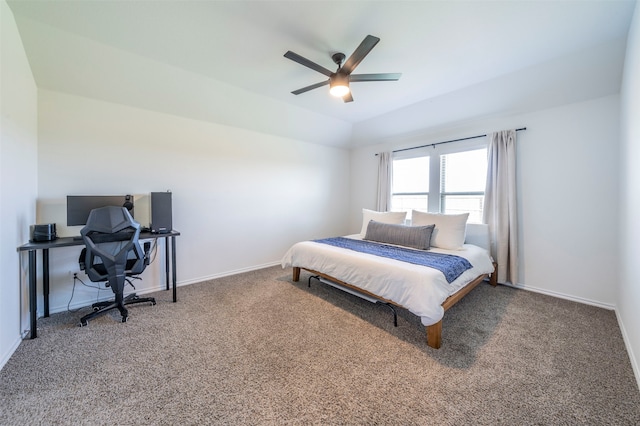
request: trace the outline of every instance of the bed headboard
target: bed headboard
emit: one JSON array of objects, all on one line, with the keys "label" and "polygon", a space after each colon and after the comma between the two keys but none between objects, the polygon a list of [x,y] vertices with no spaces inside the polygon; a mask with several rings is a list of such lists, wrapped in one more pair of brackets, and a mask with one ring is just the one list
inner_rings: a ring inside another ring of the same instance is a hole
[{"label": "bed headboard", "polygon": [[466,227],[466,232],[465,243],[477,245],[490,251],[490,243],[489,226],[486,224],[468,223]]}]

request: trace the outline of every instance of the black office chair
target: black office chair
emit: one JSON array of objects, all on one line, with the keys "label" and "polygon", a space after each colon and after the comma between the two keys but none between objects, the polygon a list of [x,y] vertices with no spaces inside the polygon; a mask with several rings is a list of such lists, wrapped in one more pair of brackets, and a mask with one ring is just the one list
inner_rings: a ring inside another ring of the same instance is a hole
[{"label": "black office chair", "polygon": [[140,224],[133,219],[125,207],[108,206],[92,210],[86,224],[82,229],[81,233],[85,246],[79,258],[80,269],[85,271],[92,282],[106,282],[115,295],[115,300],[96,303],[92,305],[95,311],[81,318],[81,326],[86,326],[89,320],[108,311],[117,308],[122,316],[122,322],[127,322],[128,312],[124,305],[149,302],[153,305],[157,304],[153,297],[140,298],[134,293],[123,298],[125,282],[131,284],[130,278],[135,278],[144,271],[149,262],[149,245],[145,245],[146,253],[139,245]]}]

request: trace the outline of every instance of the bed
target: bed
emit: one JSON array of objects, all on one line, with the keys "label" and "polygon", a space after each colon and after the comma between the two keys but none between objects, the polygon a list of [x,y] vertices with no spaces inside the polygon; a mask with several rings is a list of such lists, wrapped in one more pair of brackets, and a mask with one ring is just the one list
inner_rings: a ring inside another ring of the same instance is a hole
[{"label": "bed", "polygon": [[[287,251],[282,260],[282,268],[293,267],[293,282],[299,282],[301,269],[307,271],[324,282],[370,300],[406,309],[419,317],[426,330],[428,346],[438,349],[441,345],[442,321],[444,313],[479,284],[488,278],[492,286],[496,286],[497,266],[489,256],[489,234],[487,225],[467,224],[465,215],[435,215],[413,211],[413,227],[403,226],[403,216],[363,210],[363,225],[361,233],[332,239],[323,239],[296,243]],[[470,267],[453,276],[439,266],[431,267],[396,259],[385,254],[378,255],[379,246],[389,247],[393,250],[403,250],[409,254],[450,257],[460,262],[467,261]],[[390,227],[392,232],[414,232],[419,228],[431,228],[431,242],[426,244],[428,249],[412,247],[388,237]],[[369,238],[373,225],[383,228],[385,237],[377,240]],[[457,229],[454,233],[458,241],[451,245],[452,216],[463,216],[455,218]],[[353,249],[352,245],[364,246],[367,250]],[[367,252],[372,244],[372,252]],[[440,224],[425,223],[434,221]]]}]

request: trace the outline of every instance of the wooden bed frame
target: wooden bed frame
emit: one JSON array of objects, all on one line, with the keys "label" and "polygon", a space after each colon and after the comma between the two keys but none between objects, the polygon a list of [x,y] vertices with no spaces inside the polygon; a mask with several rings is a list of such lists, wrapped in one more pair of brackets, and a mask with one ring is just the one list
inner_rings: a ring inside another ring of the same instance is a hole
[{"label": "wooden bed frame", "polygon": [[[487,277],[491,285],[495,287],[497,284],[497,265],[494,261],[494,272],[491,274],[484,274],[478,277],[454,294],[448,297],[442,304],[445,312],[459,301],[470,292]],[[392,301],[380,297],[372,293],[334,278],[326,274],[310,269],[298,267],[293,267],[293,281],[298,283],[300,276],[300,271],[303,269],[313,274],[365,295],[400,308],[404,307]],[[427,345],[436,349],[441,348],[442,320],[434,324],[426,327],[426,331]]]}]

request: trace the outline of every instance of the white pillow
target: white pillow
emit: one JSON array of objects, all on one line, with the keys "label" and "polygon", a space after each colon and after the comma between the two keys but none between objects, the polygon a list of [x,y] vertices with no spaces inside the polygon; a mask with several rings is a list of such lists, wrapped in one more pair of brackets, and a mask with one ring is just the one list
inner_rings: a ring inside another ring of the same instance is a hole
[{"label": "white pillow", "polygon": [[372,220],[383,223],[390,224],[404,224],[406,217],[406,212],[379,212],[367,209],[363,209],[363,219],[361,231],[361,235],[363,238],[366,234],[368,224]]},{"label": "white pillow", "polygon": [[417,210],[412,210],[412,226],[421,226],[434,224],[435,228],[432,235],[431,246],[444,249],[455,250],[461,250],[465,241],[466,229],[466,222],[470,213],[456,214],[448,214],[430,213]]}]

